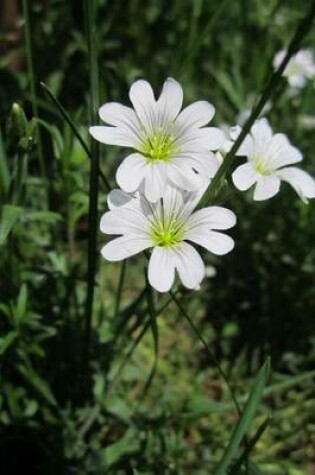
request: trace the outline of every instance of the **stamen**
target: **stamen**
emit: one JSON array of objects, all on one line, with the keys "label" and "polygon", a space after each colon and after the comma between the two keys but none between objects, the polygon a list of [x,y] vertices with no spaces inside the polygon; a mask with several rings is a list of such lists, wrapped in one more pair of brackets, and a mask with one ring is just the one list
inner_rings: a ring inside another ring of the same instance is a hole
[{"label": "stamen", "polygon": [[177,151],[174,138],[171,134],[164,129],[160,129],[152,135],[146,137],[143,141],[143,146],[142,150],[143,154],[147,157],[148,161],[168,161],[173,153]]}]

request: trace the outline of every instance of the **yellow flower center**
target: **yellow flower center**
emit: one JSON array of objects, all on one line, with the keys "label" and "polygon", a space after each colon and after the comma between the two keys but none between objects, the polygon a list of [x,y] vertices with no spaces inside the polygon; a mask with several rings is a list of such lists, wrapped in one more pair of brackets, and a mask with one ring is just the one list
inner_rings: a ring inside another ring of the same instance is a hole
[{"label": "yellow flower center", "polygon": [[260,174],[264,176],[265,176],[269,175],[272,171],[268,158],[264,157],[256,157],[254,160],[255,171]]},{"label": "yellow flower center", "polygon": [[160,161],[168,161],[173,153],[178,150],[175,145],[175,141],[172,135],[167,132],[163,130],[160,130],[155,133],[145,138],[142,143],[142,152],[147,158],[149,162]]},{"label": "yellow flower center", "polygon": [[184,235],[184,231],[182,223],[177,221],[173,219],[174,220],[166,220],[154,223],[152,226],[151,231],[152,238],[156,246],[171,246],[177,244],[183,240]]}]

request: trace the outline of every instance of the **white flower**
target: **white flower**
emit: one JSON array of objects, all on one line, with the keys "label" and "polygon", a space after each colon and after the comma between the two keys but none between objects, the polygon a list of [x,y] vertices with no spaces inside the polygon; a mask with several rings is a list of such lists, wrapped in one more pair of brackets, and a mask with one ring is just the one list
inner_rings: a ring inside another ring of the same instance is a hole
[{"label": "white flower", "polygon": [[[295,55],[290,59],[282,75],[286,77],[291,87],[299,89],[304,87],[308,79],[315,77],[315,65],[313,56],[312,51],[306,49],[302,49]],[[284,50],[280,50],[276,55],[273,62],[273,65],[275,69],[279,67],[285,56],[287,52]]]},{"label": "white flower", "polygon": [[239,149],[236,155],[247,156],[248,162],[238,167],[234,172],[232,176],[234,184],[238,189],[243,191],[248,189],[256,183],[253,199],[257,201],[265,200],[276,195],[280,188],[280,184],[281,180],[288,182],[295,190],[304,202],[307,202],[307,198],[315,198],[315,181],[309,174],[295,167],[287,166],[302,160],[302,156],[299,150],[290,144],[286,136],[280,133],[273,134],[271,127],[266,119],[259,119],[253,126],[249,135],[248,134]]},{"label": "white flower", "polygon": [[200,192],[184,192],[173,187],[167,187],[162,198],[155,203],[150,202],[141,194],[137,193],[133,197],[126,195],[122,190],[114,190],[110,195],[109,201],[111,209],[102,216],[100,228],[103,233],[120,236],[105,245],[101,251],[104,258],[110,261],[119,261],[139,253],[147,248],[153,248],[148,267],[148,278],[151,285],[160,292],[166,292],[171,288],[175,278],[176,270],[184,286],[190,289],[198,287],[205,275],[205,266],[199,254],[188,241],[203,247],[214,254],[223,255],[231,251],[234,246],[234,241],[228,236],[216,230],[227,230],[236,224],[236,218],[233,212],[225,208],[214,206],[193,211],[200,197]]},{"label": "white flower", "polygon": [[101,119],[111,126],[94,126],[89,129],[93,137],[103,143],[132,148],[138,151],[126,157],[117,170],[116,178],[119,185],[125,192],[134,192],[142,185],[147,199],[154,202],[163,195],[166,184],[170,183],[182,189],[190,191],[198,189],[207,181],[214,176],[220,165],[216,157],[211,151],[217,150],[224,141],[224,135],[218,128],[210,127],[204,127],[214,116],[215,108],[207,101],[198,101],[188,106],[181,112],[183,97],[182,86],[172,78],[168,78],[165,82],[160,97],[156,100],[150,84],[143,80],[136,81],[130,88],[129,96],[134,108],[130,108],[114,102],[103,105],[99,111]]}]

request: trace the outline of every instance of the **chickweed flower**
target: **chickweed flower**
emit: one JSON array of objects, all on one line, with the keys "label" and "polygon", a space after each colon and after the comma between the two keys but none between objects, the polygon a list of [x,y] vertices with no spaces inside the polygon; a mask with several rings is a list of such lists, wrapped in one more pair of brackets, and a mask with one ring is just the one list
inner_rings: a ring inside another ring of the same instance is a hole
[{"label": "chickweed flower", "polygon": [[183,90],[179,83],[172,78],[168,78],[164,84],[162,92],[157,100],[149,83],[144,80],[138,80],[132,84],[129,94],[133,109],[114,102],[107,103],[100,108],[99,112],[100,118],[110,126],[94,126],[89,129],[92,136],[102,143],[135,149],[136,151],[125,158],[117,170],[116,179],[120,188],[129,193],[135,192],[141,185],[146,198],[153,203],[163,196],[165,187],[170,184],[184,190],[191,191],[199,189],[206,182],[213,177],[220,165],[212,151],[216,151],[224,141],[224,134],[216,127],[205,127],[214,116],[215,109],[209,102],[203,101],[195,102],[181,111],[183,100]]},{"label": "chickweed flower", "polygon": [[302,156],[299,150],[290,144],[287,137],[283,134],[279,133],[273,134],[272,130],[267,120],[263,118],[255,122],[250,133],[245,139],[239,149],[236,155],[246,156],[248,161],[236,169],[232,176],[234,184],[238,189],[243,191],[248,189],[255,184],[253,199],[257,201],[265,200],[272,197],[277,194],[280,188],[281,180],[288,182],[298,194],[304,202],[307,202],[307,198],[315,198],[315,181],[308,173],[295,167],[287,166],[302,161]]},{"label": "chickweed flower", "polygon": [[[287,78],[290,86],[294,88],[299,89],[303,88],[306,84],[307,80],[315,77],[315,65],[313,56],[312,51],[306,49],[302,49],[295,55],[290,59],[282,75]],[[284,58],[286,54],[286,50],[280,50],[276,55],[274,59],[273,65],[276,70],[280,65]]]},{"label": "chickweed flower", "polygon": [[184,192],[174,187],[167,187],[164,192],[163,197],[153,204],[141,193],[137,193],[132,197],[120,190],[115,190],[109,194],[109,204],[110,210],[102,216],[100,227],[103,233],[120,236],[105,245],[101,251],[104,258],[110,261],[119,261],[139,253],[149,248],[153,249],[150,257],[148,269],[148,278],[151,285],[159,292],[165,292],[170,290],[174,281],[176,272],[185,287],[189,289],[197,288],[206,274],[205,266],[198,252],[190,243],[196,244],[217,255],[223,255],[231,251],[234,246],[234,242],[232,238],[220,232],[234,226],[236,222],[235,213],[223,207],[213,206],[194,211],[196,205],[200,198],[200,192]]}]

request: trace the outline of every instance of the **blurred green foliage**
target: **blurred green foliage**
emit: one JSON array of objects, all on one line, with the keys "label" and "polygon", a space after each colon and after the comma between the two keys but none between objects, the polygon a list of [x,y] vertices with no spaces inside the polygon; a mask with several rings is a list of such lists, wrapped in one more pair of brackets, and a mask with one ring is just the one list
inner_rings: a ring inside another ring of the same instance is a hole
[{"label": "blurred green foliage", "polygon": [[[154,329],[148,319],[148,305],[143,289],[145,258],[132,259],[127,265],[120,309],[117,315],[115,297],[119,280],[120,265],[100,262],[96,285],[88,398],[84,392],[83,347],[86,286],[86,263],[89,161],[83,148],[38,85],[44,80],[64,106],[86,141],[87,135],[89,94],[86,40],[84,33],[84,12],[80,1],[32,1],[32,37],[40,119],[32,117],[28,79],[22,41],[0,58],[0,467],[4,474],[22,470],[37,474],[113,474],[156,475],[211,474],[229,440],[237,419],[227,388],[173,303],[158,318],[159,354],[156,366]],[[253,378],[267,354],[271,354],[274,371],[250,435],[254,434],[271,412],[272,420],[255,447],[248,464],[229,473],[296,475],[315,473],[314,431],[315,293],[315,205],[306,206],[284,185],[281,194],[267,203],[252,203],[250,196],[223,189],[219,200],[237,213],[236,250],[224,259],[205,255],[210,274],[198,293],[190,294],[179,289],[179,295],[229,376],[243,406],[251,389]],[[136,77],[146,77],[158,92],[166,76],[172,75],[183,84],[186,102],[205,98],[216,106],[216,123],[235,125],[239,113],[249,108],[264,84],[275,52],[287,45],[300,18],[305,14],[305,4],[296,0],[187,1],[139,0],[110,2],[99,0],[98,36],[100,55],[101,97],[105,100],[127,102],[127,89]],[[271,104],[268,116],[274,128],[285,133],[304,152],[306,169],[315,175],[315,96],[312,82],[301,92],[292,96],[284,80],[280,96]],[[114,171],[123,154],[111,147],[102,147],[102,169],[114,184]],[[37,144],[40,136],[44,152],[44,171],[39,165]],[[102,187],[98,212],[106,210],[106,194]],[[307,46],[315,49],[315,29],[307,39]],[[146,324],[149,329],[136,347],[135,343]],[[167,299],[160,296],[155,304],[160,307]],[[11,65],[12,56],[19,59],[19,67]],[[105,238],[99,235],[99,248]]]}]

